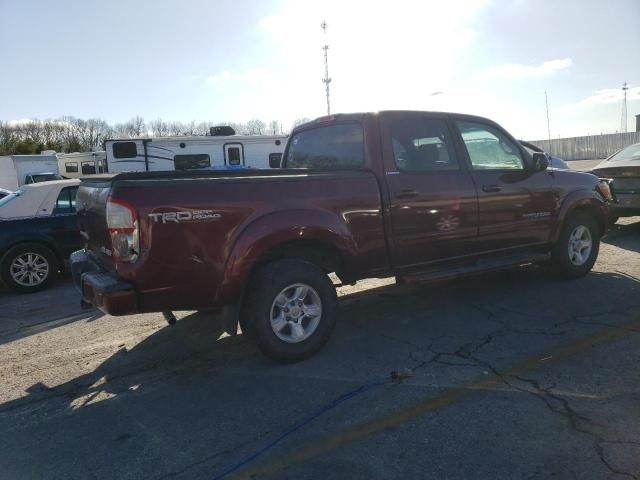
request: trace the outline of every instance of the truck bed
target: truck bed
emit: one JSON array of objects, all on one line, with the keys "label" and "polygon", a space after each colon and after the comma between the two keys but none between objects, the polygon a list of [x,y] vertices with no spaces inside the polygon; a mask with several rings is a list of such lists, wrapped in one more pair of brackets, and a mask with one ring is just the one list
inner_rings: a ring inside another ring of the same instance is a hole
[{"label": "truck bed", "polygon": [[84,178],[78,194],[79,222],[82,231],[89,232],[88,247],[97,262],[106,270],[114,272],[116,267],[109,253],[110,245],[105,219],[106,203],[110,196],[134,206],[138,213],[140,238],[140,255],[135,263],[117,265],[117,275],[141,290],[139,310],[144,311],[162,310],[164,305],[189,309],[210,307],[229,302],[240,295],[242,283],[255,263],[272,247],[305,242],[323,243],[345,254],[344,271],[365,275],[388,268],[380,192],[375,175],[369,171],[315,171],[296,169],[275,170],[139,172],[97,175]]}]

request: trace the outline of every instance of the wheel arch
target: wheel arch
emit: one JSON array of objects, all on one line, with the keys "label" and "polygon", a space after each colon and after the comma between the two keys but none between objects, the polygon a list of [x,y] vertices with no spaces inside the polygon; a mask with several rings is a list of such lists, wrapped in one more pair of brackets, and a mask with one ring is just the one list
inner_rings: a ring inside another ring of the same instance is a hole
[{"label": "wheel arch", "polygon": [[568,218],[577,212],[584,212],[594,217],[597,221],[601,237],[606,231],[607,224],[605,211],[606,207],[604,201],[594,192],[577,191],[567,197],[561,206],[556,224],[552,233],[551,242],[554,243],[558,241],[562,227]]}]

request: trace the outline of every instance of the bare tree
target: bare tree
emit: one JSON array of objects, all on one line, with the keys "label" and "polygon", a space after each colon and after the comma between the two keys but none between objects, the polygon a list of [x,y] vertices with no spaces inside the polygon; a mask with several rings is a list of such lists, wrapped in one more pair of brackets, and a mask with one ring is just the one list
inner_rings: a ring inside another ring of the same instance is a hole
[{"label": "bare tree", "polygon": [[139,116],[135,116],[125,123],[125,128],[127,132],[127,136],[130,138],[137,138],[142,136],[146,134],[145,127],[145,123],[143,118]]},{"label": "bare tree", "polygon": [[265,130],[266,126],[265,122],[258,119],[252,119],[247,122],[246,129],[248,135],[262,135]]},{"label": "bare tree", "polygon": [[153,136],[156,137],[166,136],[169,135],[169,125],[165,121],[160,118],[151,121],[149,125],[151,131]]},{"label": "bare tree", "polygon": [[292,129],[297,127],[297,126],[301,125],[310,121],[310,119],[306,117],[302,117],[295,120],[292,125]]},{"label": "bare tree", "polygon": [[272,120],[269,125],[269,129],[273,136],[274,135],[280,135],[282,132],[279,122],[275,120]]}]

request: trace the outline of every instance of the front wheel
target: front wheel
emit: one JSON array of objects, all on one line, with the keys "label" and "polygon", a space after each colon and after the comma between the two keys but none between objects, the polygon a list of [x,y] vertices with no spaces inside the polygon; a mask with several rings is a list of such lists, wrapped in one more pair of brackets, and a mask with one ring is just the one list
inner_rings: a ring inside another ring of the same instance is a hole
[{"label": "front wheel", "polygon": [[572,278],[586,275],[592,268],[598,256],[600,241],[600,233],[598,224],[592,215],[581,212],[576,212],[567,219],[562,227],[560,235],[552,251],[552,263],[556,270],[564,276]]},{"label": "front wheel", "polygon": [[322,348],[328,340],[336,322],[337,299],[335,289],[330,279],[321,269],[306,261],[287,259],[271,263],[260,269],[249,284],[240,314],[242,326],[248,328],[250,337],[254,338],[261,351],[268,357],[280,362],[293,362],[308,358]]}]

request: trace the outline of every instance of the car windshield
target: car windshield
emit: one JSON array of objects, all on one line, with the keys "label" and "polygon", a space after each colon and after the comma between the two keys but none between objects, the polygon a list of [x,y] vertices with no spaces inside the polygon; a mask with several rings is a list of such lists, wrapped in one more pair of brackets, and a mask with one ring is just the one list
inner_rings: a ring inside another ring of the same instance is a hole
[{"label": "car windshield", "polygon": [[21,195],[23,193],[21,190],[11,193],[4,197],[0,199],[0,207],[4,206],[5,205]]},{"label": "car windshield", "polygon": [[614,155],[608,160],[611,162],[619,162],[631,160],[640,161],[640,143],[638,143],[625,148],[620,151]]},{"label": "car windshield", "polygon": [[58,180],[62,180],[64,178],[63,177],[57,174],[51,173],[45,173],[41,174],[35,174],[31,175],[32,179],[33,179],[33,183],[38,183],[48,181]]}]

